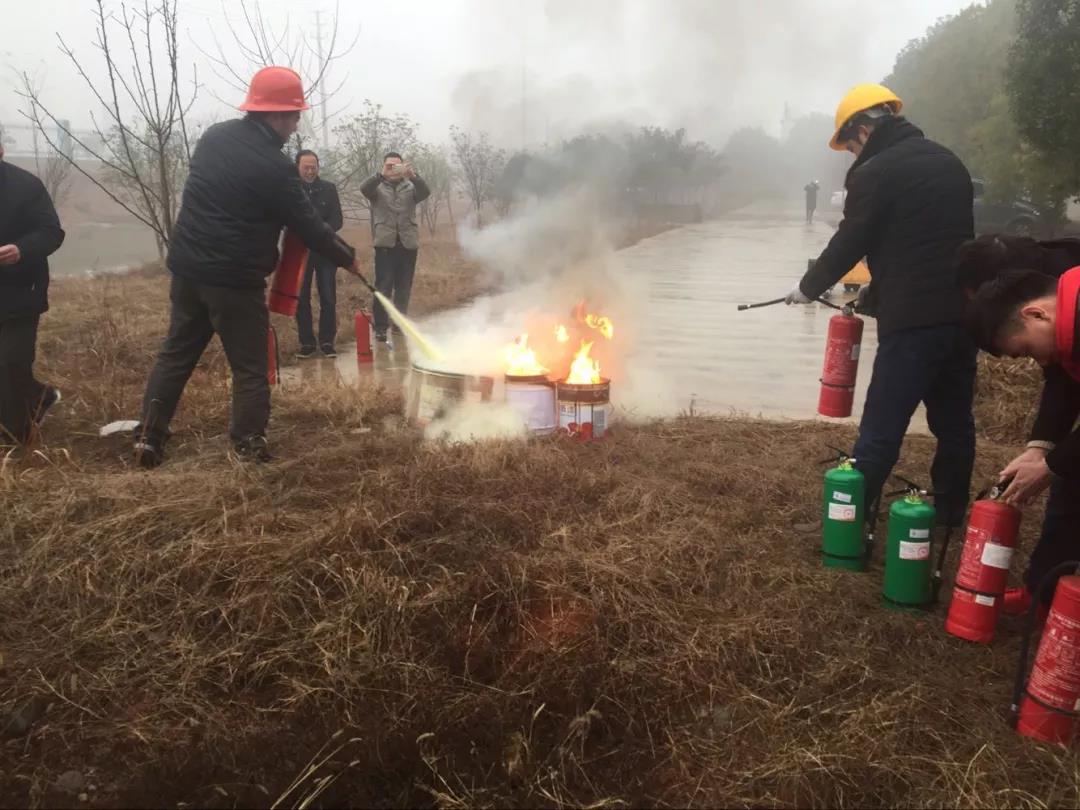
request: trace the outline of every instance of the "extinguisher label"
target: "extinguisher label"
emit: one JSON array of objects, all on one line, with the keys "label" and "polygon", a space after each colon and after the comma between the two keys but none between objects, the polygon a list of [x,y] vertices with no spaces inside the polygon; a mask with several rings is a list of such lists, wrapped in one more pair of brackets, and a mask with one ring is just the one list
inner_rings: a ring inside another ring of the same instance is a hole
[{"label": "extinguisher label", "polygon": [[996,544],[988,541],[984,546],[982,551],[981,560],[984,565],[996,568],[1008,570],[1009,569],[1014,549]]},{"label": "extinguisher label", "polygon": [[830,503],[828,510],[828,516],[830,520],[845,522],[854,522],[856,519],[856,509],[854,505],[850,505]]},{"label": "extinguisher label", "polygon": [[976,594],[974,599],[975,603],[983,606],[992,607],[995,603],[995,597],[980,594]]},{"label": "extinguisher label", "polygon": [[925,528],[920,529],[918,528],[914,528],[909,531],[910,538],[915,539],[925,539],[930,537],[930,530]]},{"label": "extinguisher label", "polygon": [[838,491],[834,491],[832,496],[834,500],[838,502],[851,504],[852,500],[852,494]]},{"label": "extinguisher label", "polygon": [[852,361],[858,361],[860,356],[861,350],[861,344],[857,343],[852,346],[850,356]]},{"label": "extinguisher label", "polygon": [[918,542],[900,541],[899,558],[905,560],[927,560],[930,556],[930,542]]},{"label": "extinguisher label", "polygon": [[1080,622],[1053,609],[1046,623],[1028,686],[1029,693],[1051,706],[1068,710],[1074,709],[1080,699]]}]

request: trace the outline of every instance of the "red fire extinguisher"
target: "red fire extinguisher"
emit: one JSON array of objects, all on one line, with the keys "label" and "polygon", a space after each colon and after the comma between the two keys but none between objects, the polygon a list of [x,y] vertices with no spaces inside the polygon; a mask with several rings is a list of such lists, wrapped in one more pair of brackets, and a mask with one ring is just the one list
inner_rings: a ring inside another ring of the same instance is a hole
[{"label": "red fire extinguisher", "polygon": [[278,382],[279,360],[279,349],[276,331],[272,325],[268,329],[268,341],[267,345],[268,357],[268,368],[267,377],[269,385],[276,385]]},{"label": "red fire extinguisher", "polygon": [[824,416],[838,418],[849,417],[852,412],[854,393],[864,325],[862,319],[854,315],[854,308],[849,304],[844,306],[842,312],[830,318],[817,412]]},{"label": "red fire extinguisher", "polygon": [[297,235],[289,229],[285,229],[280,258],[272,278],[268,302],[268,306],[271,312],[294,317],[297,311],[299,296],[310,251]]},{"label": "red fire extinguisher", "polygon": [[[1014,690],[1012,709],[1019,734],[1047,742],[1069,745],[1077,742],[1077,721],[1080,716],[1080,577],[1075,574],[1060,576],[1070,570],[1076,571],[1080,562],[1070,561],[1057,566],[1046,575],[1036,590],[1029,611]],[[1037,613],[1048,585],[1059,577],[1054,597],[1042,634],[1035,661],[1029,677],[1025,683],[1028,655]]]},{"label": "red fire extinguisher", "polygon": [[355,331],[357,356],[357,360],[359,364],[369,363],[373,362],[373,355],[371,345],[371,322],[367,313],[363,309],[359,309],[355,316]]},{"label": "red fire extinguisher", "polygon": [[1005,486],[1000,484],[987,493],[982,493],[972,507],[966,531],[964,544],[945,627],[948,633],[969,641],[985,644],[992,642],[1000,613],[1011,560],[1017,545],[1021,516],[1020,510],[997,500]]}]

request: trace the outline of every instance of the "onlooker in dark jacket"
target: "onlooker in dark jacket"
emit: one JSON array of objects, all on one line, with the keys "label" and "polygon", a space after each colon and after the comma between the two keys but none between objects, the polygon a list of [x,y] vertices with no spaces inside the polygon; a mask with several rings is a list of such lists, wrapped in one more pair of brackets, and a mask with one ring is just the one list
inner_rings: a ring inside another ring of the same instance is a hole
[{"label": "onlooker in dark jacket", "polygon": [[[379,292],[390,299],[400,312],[407,313],[414,276],[419,244],[419,230],[416,217],[416,206],[430,197],[430,189],[410,164],[404,163],[400,153],[390,152],[385,156],[382,170],[363,183],[360,191],[370,201],[375,252],[375,285]],[[374,307],[374,329],[377,342],[386,342],[389,319],[384,307],[376,300]]]},{"label": "onlooker in dark jacket", "polygon": [[258,460],[269,460],[265,434],[270,412],[267,340],[269,320],[264,281],[275,270],[282,227],[287,225],[312,249],[336,264],[355,270],[354,250],[338,238],[313,208],[292,162],[280,150],[297,127],[301,111],[307,108],[299,75],[286,67],[267,67],[255,74],[242,110],[249,111],[247,117],[216,124],[203,133],[194,152],[166,262],[172,276],[170,329],[149,380],[135,442],[136,461],[149,468],[161,462],[169,425],[187,381],[212,337],[218,333],[232,370],[233,386],[231,437],[240,455]]},{"label": "onlooker in dark jacket", "polygon": [[[1046,574],[1058,564],[1077,557],[1080,551],[1080,473],[1080,454],[1080,431],[1076,428],[1080,413],[1080,383],[1059,362],[1044,367],[1044,385],[1026,449],[999,473],[1001,480],[1012,479],[1002,496],[1005,501],[1016,503],[1033,498],[1048,486],[1049,492],[1041,534],[1032,552],[1022,588],[1006,590],[1002,608],[1005,613],[1018,614],[1027,610],[1035,589]],[[960,286],[972,297],[982,286],[1017,268],[1026,268],[1055,278],[1080,265],[1080,240],[1070,239],[1039,241],[1026,237],[987,234],[966,244],[959,251],[957,264]]]},{"label": "onlooker in dark jacket", "polygon": [[36,425],[60,398],[59,390],[36,381],[33,371],[38,324],[41,316],[48,308],[49,267],[47,258],[60,247],[65,237],[49,194],[40,180],[32,174],[5,161],[3,146],[0,141],[0,444],[21,443],[30,438]]},{"label": "onlooker in dark jacket", "polygon": [[928,425],[939,442],[931,472],[938,522],[947,528],[961,525],[968,501],[975,450],[975,435],[972,408],[976,349],[962,325],[964,298],[956,284],[955,253],[962,243],[973,237],[973,186],[967,169],[951,151],[925,138],[921,131],[898,114],[903,103],[889,90],[878,85],[863,85],[854,89],[840,105],[832,148],[851,151],[857,157],[846,178],[847,193],[843,221],[822,254],[787,298],[788,303],[807,303],[821,296],[865,256],[872,277],[864,309],[878,318],[878,349],[853,456],[866,478],[867,516],[872,520],[883,485],[896,462],[910,419],[920,402],[926,404]]},{"label": "onlooker in dark jacket", "polygon": [[[336,357],[335,343],[337,330],[336,299],[336,264],[317,253],[312,253],[309,258],[300,294],[296,316],[300,345],[298,357],[304,360],[314,356],[316,347],[311,300],[312,281],[317,284],[320,308],[318,346],[324,356],[329,358]],[[337,189],[333,183],[323,180],[319,175],[320,166],[317,154],[310,150],[301,150],[296,157],[297,168],[303,183],[304,190],[315,209],[326,223],[336,232],[342,228],[343,216]]]}]

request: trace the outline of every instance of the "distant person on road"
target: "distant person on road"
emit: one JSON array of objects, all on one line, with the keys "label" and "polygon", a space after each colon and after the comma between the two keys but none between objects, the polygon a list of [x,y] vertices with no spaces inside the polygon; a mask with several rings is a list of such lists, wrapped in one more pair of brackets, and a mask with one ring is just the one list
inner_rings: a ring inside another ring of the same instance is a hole
[{"label": "distant person on road", "polygon": [[[416,207],[430,196],[430,189],[410,164],[404,162],[402,156],[396,152],[389,152],[384,157],[382,169],[362,184],[361,193],[370,201],[375,253],[375,285],[381,294],[389,298],[402,314],[407,314],[418,254],[419,240]],[[385,309],[377,299],[374,304],[374,327],[376,342],[386,343],[389,318]],[[395,334],[401,332],[395,324]]]},{"label": "distant person on road", "polygon": [[[1026,448],[999,473],[1000,480],[1012,479],[1001,498],[1021,507],[1049,488],[1041,534],[1031,554],[1022,587],[1005,590],[1001,611],[1011,616],[1026,612],[1042,578],[1058,564],[1077,557],[1080,552],[1077,529],[1080,524],[1080,431],[1076,430],[1080,412],[1080,383],[1059,361],[1044,366],[1044,384]],[[983,289],[1019,268],[1036,271],[1054,280],[1080,265],[1080,239],[1037,241],[1028,237],[985,235],[964,244],[957,255],[958,281],[967,294],[975,300],[969,313],[972,326],[980,322],[979,312],[986,309],[990,300],[1024,297],[1018,289]],[[1001,353],[1006,347],[997,345],[997,339],[981,338],[991,353]],[[1049,599],[1053,592],[1050,588],[1045,596]],[[1074,352],[1080,341],[1074,341]],[[996,326],[988,331],[1001,331]]]},{"label": "distant person on road", "polygon": [[45,415],[61,398],[58,388],[39,382],[34,375],[38,325],[41,315],[48,310],[49,258],[62,244],[65,237],[53,203],[43,183],[34,175],[5,161],[3,145],[0,138],[0,445],[27,442]]},{"label": "distant person on road", "polygon": [[884,484],[898,458],[909,422],[920,401],[926,405],[928,426],[938,440],[931,476],[940,534],[962,523],[968,501],[975,451],[975,434],[972,410],[976,350],[963,325],[964,296],[957,286],[954,257],[959,246],[973,237],[973,185],[966,167],[951,151],[926,138],[918,128],[900,115],[902,101],[883,85],[866,84],[856,87],[839,103],[830,148],[857,156],[845,180],[847,194],[842,222],[822,254],[787,297],[787,304],[809,304],[840,280],[865,255],[872,281],[861,309],[877,318],[878,348],[853,455],[866,479],[866,519],[873,522]]},{"label": "distant person on road", "polygon": [[806,207],[806,220],[807,224],[812,224],[814,215],[816,210],[818,194],[820,187],[817,181],[815,180],[804,187]]},{"label": "distant person on road", "polygon": [[302,110],[308,109],[299,75],[285,67],[266,67],[255,74],[242,109],[247,116],[210,126],[199,140],[193,156],[166,262],[172,276],[170,289],[171,313],[168,334],[148,381],[134,447],[137,463],[153,468],[162,462],[170,423],[191,374],[215,332],[220,338],[233,375],[230,436],[240,457],[260,462],[271,460],[265,436],[271,410],[267,351],[269,320],[264,280],[275,270],[282,228],[287,225],[308,247],[335,264],[355,271],[355,253],[315,211],[292,162],[281,149],[297,128]]},{"label": "distant person on road", "polygon": [[[320,306],[318,347],[324,357],[333,358],[337,356],[335,344],[337,329],[336,304],[336,276],[337,268],[334,262],[314,252],[309,257],[300,294],[296,316],[300,344],[298,359],[309,359],[316,354],[316,338],[313,328],[313,315],[311,303],[311,294],[313,279],[317,286]],[[310,150],[301,150],[296,157],[297,168],[308,198],[325,223],[336,232],[342,228],[343,218],[339,196],[335,185],[319,177],[320,165],[318,155]]]}]

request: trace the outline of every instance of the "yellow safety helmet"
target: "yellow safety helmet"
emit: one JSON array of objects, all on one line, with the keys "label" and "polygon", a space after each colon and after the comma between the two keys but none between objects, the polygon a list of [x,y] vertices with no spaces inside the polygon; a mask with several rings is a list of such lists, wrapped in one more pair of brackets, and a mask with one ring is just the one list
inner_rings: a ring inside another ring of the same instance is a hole
[{"label": "yellow safety helmet", "polygon": [[880,84],[859,84],[848,92],[841,101],[837,109],[835,119],[835,132],[829,144],[832,149],[838,151],[844,151],[844,141],[840,141],[840,136],[846,126],[854,116],[860,113],[882,105],[891,105],[894,114],[899,113],[903,106],[902,100],[889,89]]}]

